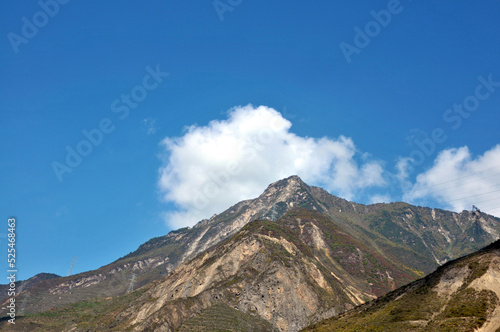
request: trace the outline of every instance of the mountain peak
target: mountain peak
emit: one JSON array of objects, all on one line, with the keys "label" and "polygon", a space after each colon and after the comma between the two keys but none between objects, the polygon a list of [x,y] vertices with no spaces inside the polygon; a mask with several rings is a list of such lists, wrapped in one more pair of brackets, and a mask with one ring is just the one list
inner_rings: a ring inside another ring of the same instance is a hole
[{"label": "mountain peak", "polygon": [[303,199],[310,194],[310,188],[298,175],[293,175],[286,178],[282,179],[270,184],[266,189],[257,199],[266,203],[270,208],[274,205],[280,202],[287,203],[288,206],[292,202]]},{"label": "mountain peak", "polygon": [[270,184],[269,186],[271,186],[276,185],[276,184],[285,182],[288,183],[299,183],[303,185],[308,185],[297,175],[292,175],[288,177],[287,177]]},{"label": "mountain peak", "polygon": [[284,190],[290,192],[295,192],[300,189],[304,190],[309,191],[310,187],[297,175],[293,175],[286,178],[277,181],[270,184],[264,192],[263,195],[269,194],[269,192],[276,192]]}]

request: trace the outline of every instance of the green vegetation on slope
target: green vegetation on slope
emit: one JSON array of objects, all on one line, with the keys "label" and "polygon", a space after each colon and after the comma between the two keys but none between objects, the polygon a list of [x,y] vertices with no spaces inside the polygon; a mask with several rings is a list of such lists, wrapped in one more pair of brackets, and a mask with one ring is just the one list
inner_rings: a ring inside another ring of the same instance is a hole
[{"label": "green vegetation on slope", "polygon": [[6,320],[0,321],[0,330],[4,331],[20,331],[47,332],[60,331],[74,329],[73,331],[102,331],[109,330],[124,331],[124,329],[114,323],[114,317],[118,314],[123,311],[126,306],[141,296],[146,290],[144,288],[126,295],[114,298],[98,298],[84,301],[38,313],[24,315],[16,317],[16,324],[10,324]]},{"label": "green vegetation on slope", "polygon": [[275,330],[270,323],[257,316],[254,316],[247,314],[223,304],[217,304],[207,309],[200,314],[187,319],[178,330],[178,332],[261,332],[271,332]]}]

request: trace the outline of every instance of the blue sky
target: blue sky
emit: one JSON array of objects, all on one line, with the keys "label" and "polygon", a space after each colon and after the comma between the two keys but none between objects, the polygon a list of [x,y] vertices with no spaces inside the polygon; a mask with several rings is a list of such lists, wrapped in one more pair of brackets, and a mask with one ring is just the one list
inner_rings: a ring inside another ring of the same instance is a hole
[{"label": "blue sky", "polygon": [[[75,256],[74,273],[98,268],[136,249],[142,242],[216,213],[245,198],[255,197],[271,182],[296,172],[310,184],[325,186],[331,193],[362,203],[405,200],[416,204],[460,210],[474,204],[486,211],[500,216],[500,158],[499,137],[500,73],[499,66],[500,4],[488,2],[469,4],[444,1],[434,4],[417,1],[358,1],[354,3],[287,1],[199,1],[183,2],[149,1],[45,1],[9,2],[1,13],[0,72],[0,106],[2,138],[0,148],[0,210],[5,222],[0,234],[0,244],[7,252],[7,217],[17,217],[18,278],[28,278],[42,271],[66,275]],[[201,207],[189,199],[211,182],[217,185]],[[243,167],[226,178],[216,177],[234,161]],[[68,148],[86,155],[67,163]],[[268,140],[259,135],[268,127],[274,130]],[[81,132],[85,131],[93,138],[94,143]]]}]

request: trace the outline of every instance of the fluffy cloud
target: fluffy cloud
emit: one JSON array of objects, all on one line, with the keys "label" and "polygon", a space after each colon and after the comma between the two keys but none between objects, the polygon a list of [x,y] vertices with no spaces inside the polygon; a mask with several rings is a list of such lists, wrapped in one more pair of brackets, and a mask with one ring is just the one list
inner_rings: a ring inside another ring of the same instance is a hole
[{"label": "fluffy cloud", "polygon": [[351,139],[343,136],[334,139],[325,137],[321,138],[300,137],[290,131],[292,124],[274,109],[265,106],[255,107],[249,105],[231,109],[226,120],[214,120],[206,126],[189,126],[182,137],[166,138],[162,141],[164,165],[160,170],[159,187],[165,201],[174,202],[179,209],[175,212],[168,212],[165,217],[170,226],[174,228],[191,225],[200,220],[220,212],[241,200],[256,197],[272,182],[297,173],[307,183],[319,185],[336,194],[349,199],[365,188],[385,185],[382,167],[379,162],[370,160],[369,156],[359,153]]},{"label": "fluffy cloud", "polygon": [[456,149],[448,149],[441,152],[436,159],[432,168],[417,176],[415,184],[404,194],[404,199],[411,202],[426,202],[430,199],[439,202],[448,208],[458,211],[465,209],[471,209],[471,205],[475,205],[483,211],[496,215],[500,215],[500,144],[474,159],[467,146]]}]

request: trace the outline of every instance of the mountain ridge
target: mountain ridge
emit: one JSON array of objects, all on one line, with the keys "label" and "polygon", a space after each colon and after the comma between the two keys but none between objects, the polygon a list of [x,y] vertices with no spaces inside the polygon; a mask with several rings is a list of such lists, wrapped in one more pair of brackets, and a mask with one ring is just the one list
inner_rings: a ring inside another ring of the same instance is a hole
[{"label": "mountain ridge", "polygon": [[[217,325],[218,310],[224,313],[225,320],[237,317],[248,324],[268,325],[268,331],[282,331],[293,332],[326,318],[337,315],[387,292],[418,278],[416,273],[402,264],[387,260],[374,249],[348,234],[329,217],[317,210],[295,207],[275,221],[262,219],[248,223],[236,234],[181,264],[171,273],[160,280],[150,283],[130,294],[98,302],[92,315],[82,313],[71,319],[61,319],[71,308],[56,309],[51,315],[61,318],[60,328],[68,330],[163,331],[202,331]],[[41,332],[48,323],[44,315],[36,314],[27,317],[26,323],[41,327]]]},{"label": "mountain ridge", "polygon": [[[460,213],[414,206],[406,203],[397,203],[366,205],[354,203],[332,195],[321,188],[307,185],[296,175],[271,183],[259,197],[239,202],[221,213],[198,222],[195,226],[172,231],[165,235],[149,240],[133,252],[101,268],[76,275],[43,281],[30,291],[30,299],[26,308],[27,312],[42,311],[95,297],[110,297],[124,295],[130,287],[132,275],[135,275],[135,289],[166,277],[178,266],[228,239],[254,219],[278,219],[292,209],[298,207],[306,208],[323,214],[344,232],[374,248],[381,258],[407,267],[416,277],[433,271],[437,266],[458,255],[465,254],[479,248],[480,244],[493,241],[500,231],[500,219],[481,213],[466,211]],[[21,294],[19,300],[23,301],[25,294]],[[373,295],[382,295],[378,290]],[[407,260],[412,264],[402,264]]]}]

